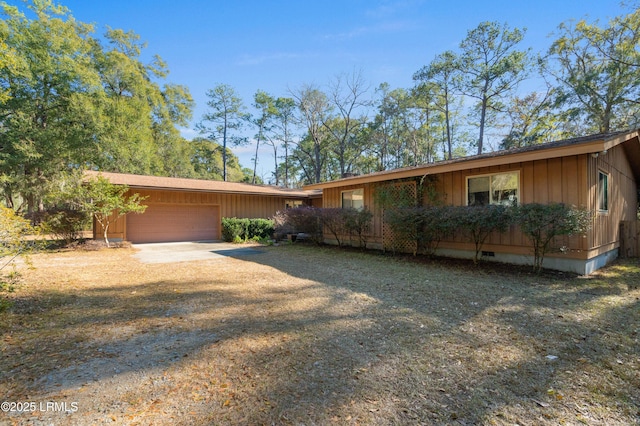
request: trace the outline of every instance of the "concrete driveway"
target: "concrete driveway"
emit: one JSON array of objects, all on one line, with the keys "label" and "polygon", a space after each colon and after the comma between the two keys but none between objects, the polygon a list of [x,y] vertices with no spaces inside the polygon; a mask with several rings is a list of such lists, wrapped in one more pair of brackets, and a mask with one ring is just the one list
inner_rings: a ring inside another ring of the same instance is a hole
[{"label": "concrete driveway", "polygon": [[256,246],[247,246],[240,244],[236,244],[221,242],[203,241],[201,242],[182,242],[160,243],[134,244],[131,246],[138,251],[134,256],[142,262],[153,264],[170,263],[201,260],[221,259],[225,257],[241,257],[254,255],[262,253]]}]

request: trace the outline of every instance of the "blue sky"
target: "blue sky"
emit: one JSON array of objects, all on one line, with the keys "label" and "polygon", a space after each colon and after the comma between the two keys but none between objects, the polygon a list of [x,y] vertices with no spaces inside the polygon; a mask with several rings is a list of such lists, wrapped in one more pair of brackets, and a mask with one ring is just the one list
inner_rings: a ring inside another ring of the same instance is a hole
[{"label": "blue sky", "polygon": [[[392,88],[412,87],[412,74],[428,63],[439,53],[456,48],[467,32],[483,21],[496,21],[527,30],[523,47],[532,47],[534,51],[545,51],[551,43],[550,35],[559,24],[570,19],[606,22],[610,18],[626,13],[619,0],[384,0],[328,0],[318,1],[296,0],[240,0],[214,1],[181,0],[62,0],[78,21],[96,24],[96,33],[103,34],[105,26],[134,31],[148,44],[146,55],[158,54],[167,62],[170,70],[169,81],[188,86],[196,103],[192,128],[206,111],[206,91],[219,83],[231,84],[249,107],[256,90],[263,90],[275,96],[288,96],[288,90],[307,84],[325,85],[338,74],[360,70],[372,89],[387,81]],[[252,148],[234,149],[244,167],[251,167]],[[259,173],[268,178],[272,160],[267,150],[260,160]],[[184,129],[183,134],[187,139],[197,135],[192,129]],[[20,0],[10,0],[6,3],[21,5]]]}]

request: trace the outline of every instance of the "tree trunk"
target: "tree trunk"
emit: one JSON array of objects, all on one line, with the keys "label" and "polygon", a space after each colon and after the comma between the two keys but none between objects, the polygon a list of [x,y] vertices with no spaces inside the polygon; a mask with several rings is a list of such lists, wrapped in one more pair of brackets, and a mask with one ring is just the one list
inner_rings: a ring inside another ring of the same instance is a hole
[{"label": "tree trunk", "polygon": [[108,239],[108,231],[109,225],[108,223],[105,225],[103,225],[104,232],[103,234],[105,242],[108,248],[110,247],[110,243]]},{"label": "tree trunk", "polygon": [[256,148],[254,160],[253,175],[252,180],[252,184],[255,184],[256,182],[256,174],[257,168],[258,154],[260,141],[260,137],[258,137],[256,141]]},{"label": "tree trunk", "polygon": [[223,132],[223,151],[222,155],[223,163],[223,181],[227,181],[227,174],[226,170],[227,166],[227,154],[226,150],[227,144],[227,129],[226,118],[225,116],[225,120]]},{"label": "tree trunk", "polygon": [[313,183],[320,183],[321,181],[321,152],[319,143],[316,142],[314,145],[315,163],[315,182]]},{"label": "tree trunk", "polygon": [[449,110],[448,99],[445,104],[445,116],[446,126],[447,140],[448,156],[448,160],[452,160],[452,145],[451,134],[450,123]]},{"label": "tree trunk", "polygon": [[487,105],[488,101],[485,96],[483,96],[482,103],[481,112],[480,127],[478,143],[478,150],[477,154],[479,155],[482,154],[483,150],[483,141],[485,122]]}]

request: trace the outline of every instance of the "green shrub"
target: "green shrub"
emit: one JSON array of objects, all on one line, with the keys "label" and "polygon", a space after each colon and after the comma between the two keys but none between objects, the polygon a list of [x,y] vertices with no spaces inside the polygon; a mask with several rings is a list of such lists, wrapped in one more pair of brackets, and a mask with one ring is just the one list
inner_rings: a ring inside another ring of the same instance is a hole
[{"label": "green shrub", "polygon": [[222,218],[221,222],[222,228],[222,239],[227,242],[232,242],[240,240],[244,241],[248,231],[249,219],[233,218]]},{"label": "green shrub", "polygon": [[265,219],[230,218],[229,218],[223,218],[221,222],[222,228],[222,237],[225,242],[245,242],[249,240],[254,240],[254,238],[261,240],[267,239],[271,237],[274,231],[274,224],[273,220]]},{"label": "green shrub", "polygon": [[[393,240],[396,242],[403,241],[417,242],[419,239],[420,230],[422,226],[422,220],[419,207],[406,207],[390,208],[384,211],[384,221],[390,228],[394,236]],[[414,249],[413,256],[418,252]],[[393,247],[394,252],[397,247]]]},{"label": "green shrub", "polygon": [[[38,235],[38,230],[30,225],[29,221],[22,217],[17,215],[12,209],[0,206],[0,312],[7,309],[11,306],[11,302],[3,297],[1,293],[13,291],[20,277],[16,264],[16,259],[21,256],[27,264],[30,264],[29,255],[38,245],[38,241],[33,238]],[[10,268],[7,273],[5,268]]]},{"label": "green shrub", "polygon": [[517,206],[514,211],[515,222],[532,243],[534,252],[534,270],[540,271],[546,253],[552,249],[552,243],[555,237],[585,233],[591,227],[591,215],[589,211],[557,203],[545,204],[531,203]]},{"label": "green shrub", "polygon": [[484,242],[494,232],[505,232],[512,222],[512,216],[510,213],[509,208],[502,205],[484,205],[480,206],[461,206],[453,207],[451,211],[451,224],[454,229],[459,229],[468,241],[473,242],[475,247],[474,264],[478,262]]},{"label": "green shrub", "polygon": [[454,222],[455,214],[455,207],[451,206],[428,206],[423,207],[418,210],[420,217],[419,225],[420,225],[418,236],[418,251],[423,254],[432,255],[434,254],[441,240],[454,233],[458,225]]},{"label": "green shrub", "polygon": [[248,239],[254,239],[256,236],[260,239],[267,239],[271,238],[274,232],[274,221],[269,219],[249,219],[248,235]]},{"label": "green shrub", "polygon": [[64,241],[68,244],[80,238],[82,231],[90,228],[90,218],[88,214],[81,210],[66,208],[56,208],[45,212],[41,226],[44,232],[52,234],[57,238]]}]

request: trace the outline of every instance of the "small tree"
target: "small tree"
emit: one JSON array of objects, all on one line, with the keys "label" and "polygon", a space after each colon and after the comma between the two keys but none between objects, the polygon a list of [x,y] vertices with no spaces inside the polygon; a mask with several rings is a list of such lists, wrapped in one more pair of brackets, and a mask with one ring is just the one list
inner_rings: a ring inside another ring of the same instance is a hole
[{"label": "small tree", "polygon": [[515,208],[515,221],[531,242],[534,250],[534,270],[539,272],[542,268],[542,264],[546,253],[552,248],[552,242],[557,237],[585,233],[591,227],[591,213],[587,210],[568,206],[561,203],[541,204],[535,203],[521,205]]},{"label": "small tree", "polygon": [[98,175],[96,178],[86,181],[85,184],[78,188],[80,195],[78,198],[82,209],[94,217],[97,222],[101,227],[106,245],[109,247],[108,232],[109,226],[119,218],[130,213],[143,213],[147,206],[140,203],[145,199],[136,193],[128,196],[126,195],[129,189],[127,185],[115,185],[110,183],[108,179]]},{"label": "small tree", "polygon": [[323,208],[319,210],[322,224],[334,237],[337,242],[339,247],[342,247],[342,240],[343,236],[346,232],[345,225],[345,220],[344,212],[346,211],[341,208]]}]

